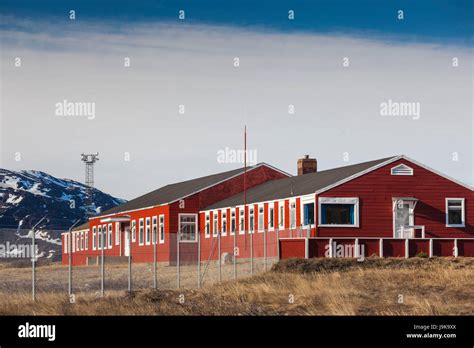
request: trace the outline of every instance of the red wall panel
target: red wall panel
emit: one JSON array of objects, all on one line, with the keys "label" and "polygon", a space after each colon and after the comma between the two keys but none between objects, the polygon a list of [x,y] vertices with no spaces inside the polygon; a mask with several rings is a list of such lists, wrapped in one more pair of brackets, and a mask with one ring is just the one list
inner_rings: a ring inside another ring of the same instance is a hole
[{"label": "red wall panel", "polygon": [[281,259],[296,258],[304,258],[305,256],[305,247],[306,249],[305,240],[303,239],[288,239],[284,240],[281,240],[280,247],[280,255]]},{"label": "red wall panel", "polygon": [[[354,228],[318,227],[317,235],[323,237],[329,236],[378,237],[393,238],[393,220],[392,197],[412,197],[419,199],[415,209],[415,225],[425,225],[426,238],[474,238],[474,192],[408,161],[401,159],[320,194],[319,197],[359,197],[360,227]],[[452,228],[446,227],[445,218],[445,198],[460,197],[465,197],[466,228]],[[390,169],[403,162],[414,169],[414,176],[394,176],[390,175]]]}]

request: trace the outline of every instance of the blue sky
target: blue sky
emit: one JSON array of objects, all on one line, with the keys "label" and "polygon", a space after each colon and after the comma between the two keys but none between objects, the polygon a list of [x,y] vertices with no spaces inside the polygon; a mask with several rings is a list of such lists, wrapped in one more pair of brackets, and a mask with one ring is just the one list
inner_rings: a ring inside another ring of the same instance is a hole
[{"label": "blue sky", "polygon": [[[473,12],[471,0],[359,0],[319,0],[315,1],[301,0],[290,1],[278,0],[246,0],[230,1],[208,0],[168,0],[162,1],[144,0],[140,1],[122,0],[2,0],[0,6],[2,14],[22,18],[32,19],[40,22],[44,20],[59,22],[67,20],[66,13],[71,9],[76,10],[78,21],[84,22],[95,21],[116,23],[118,29],[121,24],[168,22],[178,22],[177,11],[183,8],[186,12],[186,22],[190,24],[205,24],[231,26],[286,32],[339,33],[387,38],[404,41],[433,42],[443,43],[472,44]],[[289,9],[294,9],[297,20],[289,21],[286,16]],[[404,11],[405,18],[400,22],[395,15],[399,9]]]}]

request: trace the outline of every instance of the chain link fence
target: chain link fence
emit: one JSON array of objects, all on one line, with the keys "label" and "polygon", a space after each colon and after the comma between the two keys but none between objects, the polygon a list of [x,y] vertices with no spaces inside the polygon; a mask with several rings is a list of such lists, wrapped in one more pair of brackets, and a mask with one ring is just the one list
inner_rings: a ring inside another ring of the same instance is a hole
[{"label": "chain link fence", "polygon": [[[196,233],[195,240],[184,240],[181,233],[168,233],[169,243],[154,243],[155,238],[143,248],[135,244],[130,248],[131,252],[127,255],[113,256],[107,255],[107,250],[101,255],[87,258],[85,265],[77,266],[78,259],[85,256],[72,253],[64,254],[65,260],[61,263],[60,253],[64,250],[60,238],[53,238],[51,233],[43,234],[35,233],[35,246],[41,245],[36,252],[37,257],[34,264],[32,254],[27,254],[14,258],[0,248],[0,255],[6,262],[0,262],[0,293],[27,294],[31,292],[34,297],[52,293],[68,294],[72,301],[78,296],[102,296],[108,293],[145,289],[169,290],[174,289],[193,289],[252,276],[269,270],[278,259],[278,238],[305,237],[307,232],[299,230],[289,230],[279,231],[275,229],[249,232],[221,232],[212,234]],[[4,237],[0,242],[7,243],[8,233],[16,234],[17,248],[21,245],[32,247],[32,234],[30,230],[0,230],[0,234]]]}]

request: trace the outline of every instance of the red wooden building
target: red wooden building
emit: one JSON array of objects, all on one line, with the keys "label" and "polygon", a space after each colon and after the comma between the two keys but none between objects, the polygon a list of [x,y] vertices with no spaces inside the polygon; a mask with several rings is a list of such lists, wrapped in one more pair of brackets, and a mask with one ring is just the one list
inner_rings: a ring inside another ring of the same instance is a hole
[{"label": "red wooden building", "polygon": [[[181,257],[196,259],[198,234],[202,260],[219,258],[215,250],[216,238],[220,238],[221,253],[238,254],[238,258],[261,257],[296,257],[337,256],[337,246],[363,246],[364,256],[376,255],[409,257],[423,252],[430,256],[474,256],[474,193],[472,188],[404,156],[396,156],[318,172],[316,160],[307,157],[298,161],[298,176],[292,176],[264,163],[248,168],[245,176],[243,168],[166,186],[91,218],[89,222],[72,231],[73,264],[85,264],[100,255],[101,235],[105,230],[104,252],[105,256],[127,256],[131,251],[134,262],[151,262],[153,258],[153,235],[157,235],[157,253],[159,262],[174,262],[176,258],[177,230],[181,235]],[[69,233],[63,233],[63,262],[67,263]],[[246,181],[244,193],[244,176]]]}]

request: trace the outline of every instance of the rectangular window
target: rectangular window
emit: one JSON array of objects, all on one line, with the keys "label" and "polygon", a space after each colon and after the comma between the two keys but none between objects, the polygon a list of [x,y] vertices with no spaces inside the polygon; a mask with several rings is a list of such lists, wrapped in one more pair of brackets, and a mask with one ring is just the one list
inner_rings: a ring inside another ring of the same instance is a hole
[{"label": "rectangular window", "polygon": [[303,221],[304,225],[310,225],[314,224],[314,203],[308,203],[303,205]]},{"label": "rectangular window", "polygon": [[182,241],[186,241],[193,242],[197,241],[197,233],[196,235],[197,227],[197,215],[195,214],[179,214],[179,222],[180,240]]},{"label": "rectangular window", "polygon": [[255,222],[254,215],[254,208],[250,208],[249,219],[249,231],[250,233],[254,233]]},{"label": "rectangular window", "polygon": [[115,225],[115,245],[119,245],[120,243],[121,232],[120,227],[120,222],[116,222]]},{"label": "rectangular window", "polygon": [[142,218],[140,219],[139,220],[139,245],[143,245],[144,243],[144,219]]},{"label": "rectangular window", "polygon": [[102,227],[103,239],[103,248],[106,249],[107,249],[107,225],[103,225]]},{"label": "rectangular window", "polygon": [[335,227],[358,227],[359,212],[358,210],[359,202],[358,198],[329,198],[321,197],[319,200],[319,222],[320,226]]},{"label": "rectangular window", "polygon": [[152,221],[152,243],[153,245],[157,244],[158,234],[158,229],[157,216],[153,216]]},{"label": "rectangular window", "polygon": [[261,232],[263,231],[265,227],[264,224],[264,207],[262,206],[260,206],[258,212],[258,231]]},{"label": "rectangular window", "polygon": [[213,215],[213,236],[217,236],[218,232],[218,216],[217,212],[214,212]]},{"label": "rectangular window", "polygon": [[96,240],[97,237],[96,232],[96,227],[95,225],[92,229],[93,233],[92,234],[92,249],[95,250],[96,250],[97,245]]},{"label": "rectangular window", "polygon": [[73,252],[77,251],[75,249],[76,239],[75,241],[76,237],[76,233],[74,232],[72,235],[72,252]]},{"label": "rectangular window", "polygon": [[231,219],[230,234],[233,235],[235,234],[236,228],[236,219],[235,210],[231,210]]},{"label": "rectangular window", "polygon": [[269,212],[268,216],[269,226],[269,230],[273,230],[274,228],[274,207],[272,203],[271,206],[269,204]]},{"label": "rectangular window", "polygon": [[279,227],[280,229],[284,229],[284,203],[282,202],[279,207]]},{"label": "rectangular window", "polygon": [[102,237],[103,239],[102,232],[102,226],[98,226],[98,242],[99,250],[102,250]]},{"label": "rectangular window", "polygon": [[89,230],[85,231],[85,250],[88,250],[88,243],[89,237],[88,239]]},{"label": "rectangular window", "polygon": [[160,215],[159,218],[159,243],[162,244],[165,242],[165,228],[164,219],[164,215]]},{"label": "rectangular window", "polygon": [[239,226],[239,234],[243,235],[244,233],[245,235],[245,212],[243,207],[240,209],[239,210],[240,219]]},{"label": "rectangular window", "polygon": [[296,204],[295,202],[291,202],[290,205],[290,228],[295,228],[296,226]]},{"label": "rectangular window", "polygon": [[148,216],[146,219],[146,244],[149,245],[150,245],[151,239],[151,220]]},{"label": "rectangular window", "polygon": [[65,255],[68,251],[68,233],[64,233],[64,238],[63,253],[65,253]]},{"label": "rectangular window", "polygon": [[322,224],[350,225],[354,225],[354,205],[350,204],[322,204]]},{"label": "rectangular window", "polygon": [[446,198],[446,227],[465,227],[465,209],[464,198]]},{"label": "rectangular window", "polygon": [[222,215],[222,235],[225,236],[226,236],[227,232],[227,213],[223,212]]},{"label": "rectangular window", "polygon": [[112,224],[111,222],[108,226],[108,248],[111,249],[112,247],[112,242],[113,244],[112,237],[113,237],[112,230]]},{"label": "rectangular window", "polygon": [[132,242],[136,242],[136,220],[133,220],[132,223]]},{"label": "rectangular window", "polygon": [[205,213],[205,234],[206,238],[209,238],[210,236],[210,217],[209,213]]},{"label": "rectangular window", "polygon": [[80,249],[81,251],[84,250],[84,232],[80,232]]}]

